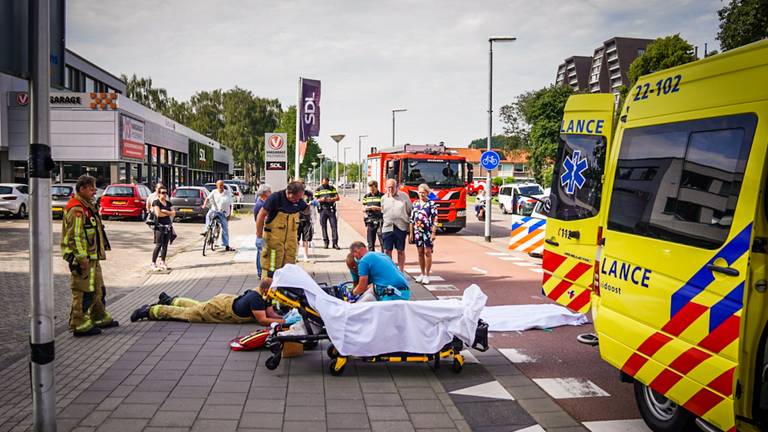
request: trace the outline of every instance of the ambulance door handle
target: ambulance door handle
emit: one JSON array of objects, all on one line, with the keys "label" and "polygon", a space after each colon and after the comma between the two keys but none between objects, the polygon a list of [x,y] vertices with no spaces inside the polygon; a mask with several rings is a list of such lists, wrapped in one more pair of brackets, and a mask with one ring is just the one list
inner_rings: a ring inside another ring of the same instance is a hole
[{"label": "ambulance door handle", "polygon": [[726,267],[718,266],[713,264],[709,264],[706,266],[709,271],[721,273],[730,276],[739,276],[739,273],[740,274],[738,270],[730,267]]},{"label": "ambulance door handle", "polygon": [[553,246],[559,247],[559,243],[557,241],[550,239],[545,239],[545,243],[546,243]]}]

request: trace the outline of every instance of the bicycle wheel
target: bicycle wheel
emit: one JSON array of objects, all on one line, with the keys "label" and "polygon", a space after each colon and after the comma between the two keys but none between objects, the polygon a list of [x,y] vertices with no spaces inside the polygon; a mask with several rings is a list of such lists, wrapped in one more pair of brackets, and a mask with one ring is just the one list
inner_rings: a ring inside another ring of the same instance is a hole
[{"label": "bicycle wheel", "polygon": [[215,251],[216,243],[219,239],[221,228],[220,221],[219,223],[216,219],[212,228],[212,236],[210,245],[211,251]]},{"label": "bicycle wheel", "polygon": [[206,232],[203,240],[203,244],[202,253],[204,257],[206,254],[206,250],[208,246],[209,241],[211,237],[211,229],[209,228]]}]

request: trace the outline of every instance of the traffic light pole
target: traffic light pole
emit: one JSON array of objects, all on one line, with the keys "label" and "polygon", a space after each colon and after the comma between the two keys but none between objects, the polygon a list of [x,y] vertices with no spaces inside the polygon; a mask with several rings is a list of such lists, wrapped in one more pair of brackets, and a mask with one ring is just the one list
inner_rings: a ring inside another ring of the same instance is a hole
[{"label": "traffic light pole", "polygon": [[[486,170],[485,197],[486,201],[485,206],[484,236],[486,242],[491,242],[491,229],[492,207],[492,183],[491,170]],[[489,100],[488,105],[488,126],[487,147],[487,151],[492,151],[492,125],[493,121],[492,114],[492,101],[493,65],[493,40],[489,38],[489,81],[488,96]]]},{"label": "traffic light pole", "polygon": [[30,367],[34,429],[41,432],[56,432],[56,417],[54,374],[54,315],[52,261],[52,224],[50,214],[51,171],[53,167],[50,148],[49,90],[50,80],[50,7],[49,0],[31,0],[30,61],[30,137],[29,160],[30,203],[29,221],[31,318],[30,323]]}]

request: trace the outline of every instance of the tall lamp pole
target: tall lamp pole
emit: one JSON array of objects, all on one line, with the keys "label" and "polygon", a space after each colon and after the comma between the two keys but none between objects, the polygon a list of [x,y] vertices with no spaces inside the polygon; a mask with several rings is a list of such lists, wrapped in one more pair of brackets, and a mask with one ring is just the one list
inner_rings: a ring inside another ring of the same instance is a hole
[{"label": "tall lamp pole", "polygon": [[[493,78],[493,42],[513,42],[517,38],[509,36],[494,36],[488,38],[489,44],[489,73],[488,106],[488,122],[487,151],[492,151],[492,135],[493,113],[492,106],[493,102],[492,98]],[[486,169],[486,181],[485,185],[486,199],[485,232],[485,240],[491,243],[492,194],[491,171]]]},{"label": "tall lamp pole", "polygon": [[351,149],[349,147],[345,147],[343,150],[343,154],[344,156],[343,161],[344,171],[345,187],[348,182],[348,178],[347,159],[347,151]]},{"label": "tall lamp pole", "polygon": [[339,158],[340,160],[339,144],[345,136],[344,134],[335,134],[330,137],[337,143],[336,150],[336,164],[335,175],[334,186],[338,186],[339,174]]},{"label": "tall lamp pole", "polygon": [[361,194],[363,188],[364,190],[365,185],[362,174],[363,170],[362,148],[361,145],[363,137],[368,137],[368,135],[358,135],[358,149],[359,177],[360,185],[358,189],[358,200],[361,200]]},{"label": "tall lamp pole", "polygon": [[315,179],[316,181],[317,173],[316,168],[318,163],[316,162],[318,161],[313,161],[312,163],[311,161],[312,169],[312,175],[310,176],[310,180]]},{"label": "tall lamp pole", "polygon": [[323,176],[323,168],[325,156],[324,154],[320,154],[317,156],[320,161],[320,173],[319,171],[320,179],[321,182],[324,177]]},{"label": "tall lamp pole", "polygon": [[401,108],[399,109],[393,109],[392,112],[392,145],[394,148],[395,144],[395,114],[398,112],[404,112],[408,110],[406,109]]}]

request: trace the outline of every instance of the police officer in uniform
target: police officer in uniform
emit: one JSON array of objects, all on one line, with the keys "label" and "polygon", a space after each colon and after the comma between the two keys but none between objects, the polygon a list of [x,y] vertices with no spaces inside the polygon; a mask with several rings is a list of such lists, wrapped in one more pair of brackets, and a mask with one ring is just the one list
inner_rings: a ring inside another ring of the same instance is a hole
[{"label": "police officer in uniform", "polygon": [[305,189],[303,183],[295,181],[288,184],[287,188],[273,193],[267,199],[259,213],[256,223],[256,247],[262,249],[262,255],[261,260],[263,269],[267,270],[265,277],[271,279],[275,270],[282,268],[284,264],[289,263],[296,264],[299,214],[307,208],[307,204],[303,199]]},{"label": "police officer in uniform", "polygon": [[318,189],[315,194],[320,206],[320,222],[322,229],[325,250],[329,248],[329,238],[327,230],[327,222],[330,221],[331,228],[332,232],[333,248],[339,250],[337,221],[336,210],[336,203],[339,199],[338,193],[335,187],[329,185],[329,180],[327,177],[322,179],[321,185]]},{"label": "police officer in uniform", "polygon": [[106,260],[106,251],[110,249],[101,219],[93,203],[93,198],[97,190],[94,177],[83,175],[78,178],[76,185],[76,195],[69,200],[64,210],[61,247],[63,258],[70,264],[70,286],[72,293],[72,300],[69,325],[75,336],[87,336],[101,334],[101,329],[119,326],[118,321],[112,319],[106,309],[106,292],[99,260]]},{"label": "police officer in uniform", "polygon": [[362,200],[363,210],[366,216],[364,220],[367,230],[367,242],[369,251],[375,251],[376,238],[378,237],[381,245],[381,228],[383,220],[383,216],[381,208],[381,202],[382,194],[379,190],[377,181],[372,180],[368,182],[369,189],[369,193],[365,194]]}]

